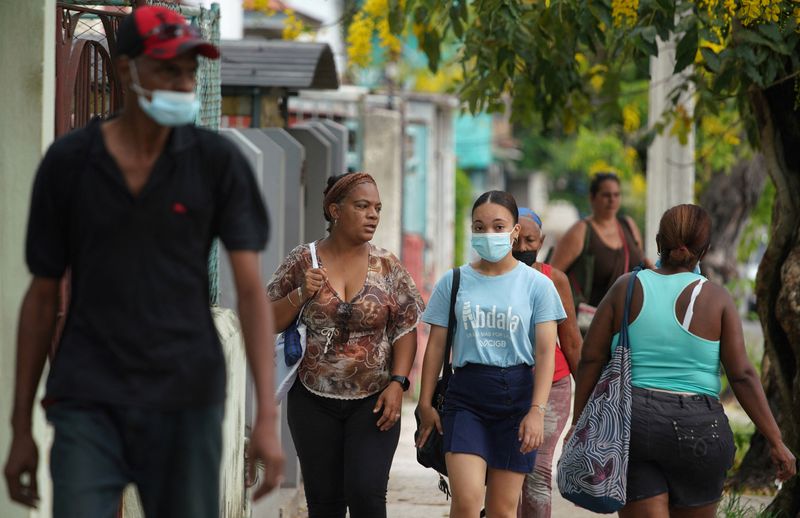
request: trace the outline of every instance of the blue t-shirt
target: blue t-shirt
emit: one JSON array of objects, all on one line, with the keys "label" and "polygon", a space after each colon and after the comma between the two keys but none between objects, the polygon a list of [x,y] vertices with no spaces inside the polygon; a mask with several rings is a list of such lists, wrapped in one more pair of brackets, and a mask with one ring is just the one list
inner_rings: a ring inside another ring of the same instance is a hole
[{"label": "blue t-shirt", "polygon": [[[455,306],[456,326],[453,348],[453,367],[461,367],[468,363],[505,367],[522,364],[534,365],[535,324],[549,321],[562,321],[567,317],[557,291],[551,280],[535,269],[520,263],[513,270],[498,276],[484,276],[469,265],[460,266],[461,278]],[[426,323],[447,328],[448,323],[452,282],[452,271],[448,271],[437,283],[422,318]]]}]

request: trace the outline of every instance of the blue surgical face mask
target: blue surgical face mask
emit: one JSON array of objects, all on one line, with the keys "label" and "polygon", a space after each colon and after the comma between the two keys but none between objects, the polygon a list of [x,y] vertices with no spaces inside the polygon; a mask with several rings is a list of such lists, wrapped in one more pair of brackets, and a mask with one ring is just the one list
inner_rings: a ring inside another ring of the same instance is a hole
[{"label": "blue surgical face mask", "polygon": [[[138,97],[138,104],[145,113],[159,125],[170,127],[179,126],[194,123],[199,112],[200,104],[195,92],[182,92],[167,90],[147,90],[140,86],[135,62],[131,61],[130,66],[133,82],[132,86]],[[151,96],[149,100],[146,95]]]},{"label": "blue surgical face mask", "polygon": [[[701,275],[700,262],[701,261],[698,261],[692,273],[699,275]],[[655,267],[657,268],[661,268],[662,264],[661,262],[661,258],[659,257],[655,263]]]},{"label": "blue surgical face mask", "polygon": [[473,233],[471,239],[471,244],[476,253],[484,260],[494,263],[498,262],[504,258],[512,249],[511,240],[511,233]]}]

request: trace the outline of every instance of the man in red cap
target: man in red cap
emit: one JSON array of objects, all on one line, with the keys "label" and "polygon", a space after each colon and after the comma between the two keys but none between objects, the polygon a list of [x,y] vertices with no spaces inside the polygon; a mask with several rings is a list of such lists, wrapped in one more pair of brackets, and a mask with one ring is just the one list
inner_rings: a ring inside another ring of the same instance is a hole
[{"label": "man in red cap", "polygon": [[243,157],[225,138],[193,126],[199,105],[195,97],[197,55],[217,59],[219,50],[201,37],[180,15],[161,7],[140,7],[122,21],[117,36],[117,72],[126,94],[122,113],[106,122],[96,120],[53,143],[39,166],[33,190],[26,247],[27,262],[33,278],[22,304],[19,323],[15,398],[12,416],[13,438],[5,473],[11,499],[33,507],[39,502],[36,480],[38,453],[31,432],[32,407],[53,334],[60,277],[71,271],[71,303],[64,330],[50,368],[43,404],[56,433],[51,456],[55,518],[114,518],[124,486],[135,482],[147,517],[219,517],[219,481],[226,375],[225,361],[208,304],[207,260],[213,239],[218,237],[227,248],[235,280],[242,331],[258,397],[257,414],[250,442],[251,467],[260,461],[265,467],[263,482],[253,496],[262,497],[279,483],[283,459],[277,438],[272,359],[272,317],[259,272],[258,252],[266,245],[268,230],[267,214],[253,174]]}]

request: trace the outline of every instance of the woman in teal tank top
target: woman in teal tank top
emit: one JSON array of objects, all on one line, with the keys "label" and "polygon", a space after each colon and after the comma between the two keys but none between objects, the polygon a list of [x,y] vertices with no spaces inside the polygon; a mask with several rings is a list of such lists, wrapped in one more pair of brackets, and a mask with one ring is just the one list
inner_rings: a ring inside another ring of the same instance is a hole
[{"label": "woman in teal tank top", "polygon": [[[719,400],[721,363],[739,403],[769,443],[778,478],[785,480],[796,474],[796,460],[782,441],[781,433],[769,408],[758,375],[746,355],[741,323],[735,303],[725,288],[706,281],[696,268],[709,246],[711,227],[709,215],[700,206],[686,204],[673,207],[664,214],[656,237],[660,258],[657,269],[639,272],[631,303],[629,326],[633,392],[626,506],[618,513],[622,517],[713,517],[735,452],[732,433]],[[584,342],[576,386],[573,424],[577,421],[618,339],[629,276],[624,274],[615,284],[601,302]]]}]

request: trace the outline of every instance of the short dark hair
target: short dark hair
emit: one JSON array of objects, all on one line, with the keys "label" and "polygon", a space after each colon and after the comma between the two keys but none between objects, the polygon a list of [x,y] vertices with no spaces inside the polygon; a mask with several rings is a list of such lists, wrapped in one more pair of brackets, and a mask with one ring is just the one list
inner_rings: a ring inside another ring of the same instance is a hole
[{"label": "short dark hair", "polygon": [[493,190],[484,193],[478,197],[473,206],[472,213],[474,215],[475,210],[480,206],[487,203],[494,203],[502,206],[508,210],[511,213],[514,224],[518,224],[519,218],[518,220],[519,213],[517,204],[513,196],[509,192]]},{"label": "short dark hair", "polygon": [[620,180],[616,173],[610,172],[600,172],[595,175],[592,180],[590,184],[590,192],[591,196],[595,196],[599,191],[602,183],[609,180],[614,181],[619,185],[621,185]]},{"label": "short dark hair", "polygon": [[707,211],[698,205],[688,204],[681,204],[673,207],[666,211],[660,221],[657,239],[659,245],[662,264],[687,267],[696,262],[709,246],[711,234],[711,220]]}]

